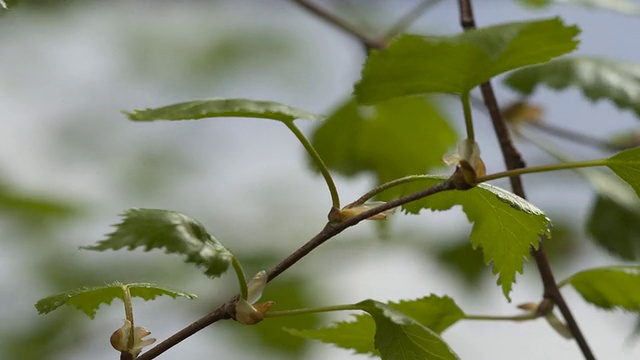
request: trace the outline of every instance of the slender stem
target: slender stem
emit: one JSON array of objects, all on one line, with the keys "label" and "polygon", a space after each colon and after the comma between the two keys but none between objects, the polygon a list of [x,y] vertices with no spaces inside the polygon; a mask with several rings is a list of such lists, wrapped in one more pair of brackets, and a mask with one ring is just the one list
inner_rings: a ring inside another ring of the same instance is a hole
[{"label": "slender stem", "polygon": [[[596,359],[562,295],[557,285],[548,260],[541,240],[537,249],[532,248],[531,251],[536,262],[544,288],[543,297],[553,302],[560,310],[585,359],[590,360]],[[502,117],[490,80],[480,85],[482,95],[493,125],[508,171],[526,166],[520,154],[514,146],[507,125]],[[459,0],[460,20],[461,26],[466,30],[475,28],[475,21],[471,4],[471,0]],[[510,176],[510,180],[514,193],[522,198],[526,197],[520,176]]]},{"label": "slender stem", "polygon": [[601,166],[606,166],[608,159],[599,159],[597,160],[580,161],[556,164],[543,165],[509,170],[484,176],[477,179],[477,183],[503,178],[523,175],[526,174],[555,171],[561,170],[590,167]]},{"label": "slender stem", "polygon": [[336,186],[327,167],[313,146],[292,121],[285,121],[284,123],[298,139],[314,162],[320,171],[328,187],[331,196],[333,208],[340,209],[340,201]]},{"label": "slender stem", "polygon": [[131,326],[131,330],[129,334],[128,345],[129,349],[133,348],[135,340],[135,333],[134,328],[135,330],[134,318],[133,313],[132,300],[129,287],[125,285],[123,287],[123,300],[125,311],[125,318],[129,321]]},{"label": "slender stem", "polygon": [[238,259],[232,254],[231,261],[232,265],[235,271],[239,284],[242,299],[247,300],[248,296],[248,291],[246,277],[245,273]]},{"label": "slender stem", "polygon": [[411,182],[418,181],[422,180],[426,178],[433,178],[427,175],[412,175],[396,179],[380,185],[369,191],[353,202],[349,205],[361,205],[370,199],[379,194],[391,188],[406,184]]},{"label": "slender stem", "polygon": [[309,308],[295,309],[291,310],[273,311],[267,312],[265,315],[266,318],[271,317],[279,317],[297,315],[301,315],[319,313],[326,312],[343,311],[358,310],[362,310],[355,304],[349,304],[345,305],[338,305],[328,306]]},{"label": "slender stem", "polygon": [[604,140],[557,126],[545,123],[532,122],[528,122],[527,125],[533,127],[546,133],[552,135],[584,145],[608,151],[616,151],[621,150]]},{"label": "slender stem", "polygon": [[388,30],[383,38],[388,42],[399,34],[404,31],[430,8],[443,0],[423,0],[403,16]]},{"label": "slender stem", "polygon": [[354,26],[344,19],[319,6],[308,0],[290,0],[299,5],[315,15],[340,29],[354,37],[361,43],[364,45],[367,50],[372,49],[384,49],[387,45],[385,41],[370,36],[366,33]]},{"label": "slender stem", "polygon": [[527,313],[526,314],[511,316],[503,316],[481,315],[466,315],[462,318],[465,320],[472,320],[493,321],[522,321],[531,320],[535,319],[539,317],[536,313]]},{"label": "slender stem", "polygon": [[469,97],[470,93],[466,91],[461,97],[461,102],[462,102],[465,121],[466,132],[467,134],[467,138],[475,142],[475,137],[473,123],[472,115]]}]

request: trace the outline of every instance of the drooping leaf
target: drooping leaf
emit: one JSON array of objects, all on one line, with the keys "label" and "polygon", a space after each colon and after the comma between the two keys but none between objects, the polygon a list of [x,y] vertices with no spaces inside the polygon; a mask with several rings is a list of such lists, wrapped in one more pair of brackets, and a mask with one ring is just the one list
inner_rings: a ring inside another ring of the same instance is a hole
[{"label": "drooping leaf", "polygon": [[638,196],[640,196],[640,148],[633,148],[618,153],[608,159],[607,166],[623,180],[632,187]]},{"label": "drooping leaf", "polygon": [[[339,347],[353,350],[357,353],[379,355],[378,351],[374,345],[374,337],[376,333],[376,326],[371,316],[367,315],[357,315],[353,321],[335,323],[333,326],[315,330],[304,330],[286,329],[290,334],[306,338],[333,344]],[[385,304],[390,308],[395,309],[407,317],[438,334],[462,318],[464,314],[451,298],[432,295],[420,299],[408,301],[392,302]]]},{"label": "drooping leaf", "polygon": [[429,93],[447,93],[464,94],[476,86],[499,74],[521,67],[544,62],[574,50],[577,44],[574,38],[580,30],[574,26],[566,26],[557,18],[546,20],[503,24],[466,32],[452,36],[429,36],[403,35],[393,42],[388,49],[372,52],[364,67],[361,80],[354,89],[359,102],[370,104],[396,97]]},{"label": "drooping leaf", "polygon": [[[474,223],[470,236],[472,246],[482,248],[485,264],[493,263],[493,273],[499,275],[497,283],[502,287],[503,292],[508,299],[512,285],[515,281],[516,273],[522,272],[524,261],[530,257],[530,247],[538,248],[539,236],[550,237],[550,221],[542,211],[527,201],[503,189],[483,183],[472,189],[465,191],[448,191],[439,193],[402,206],[409,213],[417,214],[423,209],[430,209],[434,211],[441,211],[449,209],[456,205],[461,205],[470,222]],[[435,176],[425,177],[404,186],[404,193],[408,194],[439,183],[445,177]]]},{"label": "drooping leaf", "polygon": [[455,353],[435,332],[395,309],[385,304],[371,300],[367,300],[359,303],[361,309],[369,313],[375,321],[376,329],[374,340],[375,347],[380,353],[382,360],[404,360],[431,359],[438,360],[459,359]]},{"label": "drooping leaf", "polygon": [[152,300],[159,296],[165,295],[175,298],[179,296],[191,299],[195,299],[196,295],[168,288],[168,287],[150,283],[136,283],[124,284],[116,282],[108,285],[95,287],[85,287],[69,291],[41,299],[34,305],[40,314],[46,314],[54,310],[63,305],[72,305],[93,319],[97,311],[101,304],[110,304],[115,298],[124,299],[124,292],[128,287],[131,297],[140,297],[146,300]]},{"label": "drooping leaf", "polygon": [[368,107],[358,107],[353,100],[346,103],[316,129],[312,137],[312,143],[328,167],[345,175],[350,176],[367,171],[372,172],[376,177],[379,184],[410,174],[425,173],[430,169],[441,164],[441,156],[456,142],[456,134],[439,112],[426,98],[402,98]]},{"label": "drooping leaf", "polygon": [[508,75],[504,81],[506,85],[519,92],[526,95],[532,94],[540,84],[556,90],[563,90],[572,86],[578,87],[588,99],[595,101],[601,99],[606,99],[611,101],[620,108],[633,110],[640,117],[640,65],[624,62],[592,57],[578,56],[573,56],[554,60],[544,64],[520,69]]},{"label": "drooping leaf", "polygon": [[338,322],[329,327],[325,327],[317,330],[301,330],[289,328],[284,329],[290,334],[296,336],[331,344],[344,349],[350,349],[359,354],[367,354],[379,356],[379,353],[374,346],[375,324],[371,316],[364,314],[354,315],[355,321]]},{"label": "drooping leaf", "polygon": [[305,119],[322,119],[322,116],[314,114],[289,106],[274,102],[264,101],[258,101],[246,99],[219,99],[200,100],[180,103],[152,109],[138,110],[134,110],[134,112],[123,112],[130,120],[139,121],[172,120],[192,120],[215,117],[234,117],[257,118],[269,119],[287,122],[302,118]]},{"label": "drooping leaf", "polygon": [[637,3],[629,0],[517,0],[524,5],[534,7],[543,7],[555,3],[559,4],[574,5],[590,8],[598,8],[610,10],[632,15],[640,15],[640,8]]},{"label": "drooping leaf", "polygon": [[116,226],[116,231],[108,235],[106,240],[98,241],[97,245],[84,247],[82,249],[101,251],[109,249],[116,250],[126,247],[129,251],[139,247],[144,247],[145,252],[155,248],[164,248],[166,253],[175,253],[187,256],[186,262],[193,263],[202,268],[207,276],[214,277],[222,275],[228,268],[231,262],[232,254],[205,229],[203,225],[194,219],[178,212],[166,210],[152,209],[141,209],[133,208],[123,214],[124,220]]},{"label": "drooping leaf", "polygon": [[635,312],[640,312],[640,266],[622,266],[618,267],[608,267],[591,269],[579,272],[573,275],[561,283],[566,284],[571,284],[575,290],[579,292],[586,301],[603,309],[622,309]]}]

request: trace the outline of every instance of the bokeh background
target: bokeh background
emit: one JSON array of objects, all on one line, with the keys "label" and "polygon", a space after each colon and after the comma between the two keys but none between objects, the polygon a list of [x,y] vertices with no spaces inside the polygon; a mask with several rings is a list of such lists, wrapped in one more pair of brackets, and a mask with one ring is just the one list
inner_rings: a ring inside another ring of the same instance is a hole
[{"label": "bokeh background", "polygon": [[[131,123],[119,111],[212,97],[241,97],[276,101],[326,115],[348,97],[365,57],[356,41],[288,1],[161,1],[22,1],[19,6],[0,14],[0,352],[4,359],[115,359],[118,355],[109,345],[108,336],[121,325],[125,315],[119,302],[101,308],[94,321],[66,306],[48,315],[38,315],[33,305],[40,297],[82,286],[99,285],[116,280],[157,282],[200,295],[196,301],[162,298],[149,303],[134,299],[136,321],[150,329],[160,341],[216,306],[238,290],[231,274],[212,281],[179,257],[152,251],[89,252],[77,249],[103,238],[123,210],[133,207],[162,208],[181,211],[201,221],[222,242],[239,256],[249,274],[270,267],[313,236],[324,224],[330,201],[324,182],[310,167],[301,146],[281,123],[254,119],[221,119],[186,122]],[[514,286],[513,303],[506,302],[488,268],[460,267],[459,247],[470,229],[461,210],[396,216],[383,227],[367,222],[328,242],[270,285],[264,297],[276,300],[279,309],[356,302],[370,297],[381,301],[411,299],[431,294],[450,295],[467,313],[516,315],[516,304],[540,299],[541,284],[532,263]],[[203,330],[161,357],[165,359],[202,358],[249,359],[365,359],[332,346],[303,341],[281,332],[280,327],[312,328],[348,317],[348,314],[280,319],[247,328],[226,321]],[[584,268],[623,263],[595,246],[583,228],[594,195],[587,183],[571,172],[525,177],[529,199],[549,214],[558,230],[552,265],[559,280]],[[635,46],[640,27],[638,17],[572,6],[553,6],[538,10],[528,9],[511,0],[481,0],[474,5],[478,26],[558,15],[582,28],[579,53],[640,62],[640,48]],[[443,335],[462,359],[582,359],[576,344],[555,334],[543,320],[525,323],[459,322]],[[542,90],[532,99],[545,108],[547,121],[597,135],[607,135],[637,127],[635,116],[606,102],[588,103],[577,90],[560,93]],[[569,288],[564,293],[596,354],[602,359],[639,359],[634,317],[620,312],[605,312],[587,304]],[[373,33],[382,33],[418,1],[318,1]],[[434,34],[459,32],[457,1],[440,1],[407,31]],[[503,170],[502,160],[486,115],[476,112],[478,134],[489,172]],[[335,176],[344,202],[357,197],[373,186],[373,179],[365,174],[351,178]],[[463,129],[459,105],[445,96],[440,101],[455,129]],[[529,165],[554,161],[529,144],[519,144]],[[603,157],[600,151],[560,142],[562,148],[581,158]],[[498,97],[504,104],[518,97],[496,81]],[[297,122],[310,135],[316,124]]]}]

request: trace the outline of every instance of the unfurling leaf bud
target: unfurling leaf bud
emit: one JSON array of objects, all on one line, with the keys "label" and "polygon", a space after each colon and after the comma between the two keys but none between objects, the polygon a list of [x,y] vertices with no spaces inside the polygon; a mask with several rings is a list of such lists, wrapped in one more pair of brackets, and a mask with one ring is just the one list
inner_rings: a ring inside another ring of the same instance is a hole
[{"label": "unfurling leaf bud", "polygon": [[458,145],[455,153],[444,156],[442,160],[447,166],[456,165],[457,167],[455,176],[458,176],[460,185],[456,185],[456,188],[463,189],[471,188],[477,184],[477,178],[482,177],[486,175],[486,168],[480,156],[480,149],[477,143],[470,139],[465,139],[458,144]]},{"label": "unfurling leaf bud", "polygon": [[125,320],[124,325],[113,333],[110,338],[110,342],[113,348],[121,352],[129,352],[135,359],[139,354],[143,347],[153,344],[156,340],[155,338],[143,339],[144,337],[148,336],[151,332],[145,328],[137,325],[133,330],[133,343],[130,345],[132,323],[128,320]]},{"label": "unfurling leaf bud", "polygon": [[[337,222],[342,222],[347,220],[364,212],[381,205],[385,203],[381,201],[373,201],[368,203],[360,204],[356,204],[352,203],[337,211],[332,212],[330,215],[330,220]],[[367,218],[367,220],[386,220],[388,215],[394,214],[395,209],[390,209],[385,211],[384,211]]]}]

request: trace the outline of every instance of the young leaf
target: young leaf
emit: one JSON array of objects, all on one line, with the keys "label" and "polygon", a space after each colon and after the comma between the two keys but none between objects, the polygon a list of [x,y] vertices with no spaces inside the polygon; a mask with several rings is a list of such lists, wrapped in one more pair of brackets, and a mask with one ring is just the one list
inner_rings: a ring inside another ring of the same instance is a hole
[{"label": "young leaf", "polygon": [[616,154],[608,159],[607,166],[608,167],[634,189],[637,195],[640,196],[640,148],[635,148],[626,150]]},{"label": "young leaf", "polygon": [[348,176],[367,171],[374,172],[379,184],[410,174],[423,173],[434,167],[441,165],[441,154],[445,153],[456,141],[455,132],[439,112],[426,98],[402,98],[368,107],[358,107],[353,100],[346,103],[316,129],[312,137],[312,143],[328,167]]},{"label": "young leaf", "polygon": [[[380,355],[374,345],[374,338],[376,331],[375,323],[369,315],[356,315],[354,321],[336,323],[332,326],[316,330],[303,330],[287,329],[286,331],[293,335],[321,341],[325,343],[331,343],[339,347],[353,350],[357,353],[368,353],[372,355]],[[432,295],[417,300],[394,302],[387,303],[386,305],[400,312],[411,319],[437,333],[441,332],[462,318],[464,314],[451,298]]]},{"label": "young leaf", "polygon": [[344,349],[350,349],[359,354],[369,354],[375,356],[380,356],[374,345],[374,339],[376,326],[371,316],[364,314],[354,315],[355,320],[346,322],[337,322],[332,326],[314,330],[302,330],[287,328],[284,330],[292,335],[331,344]]},{"label": "young leaf", "polygon": [[445,360],[459,358],[435,332],[395,309],[385,304],[371,300],[367,300],[357,304],[372,316],[376,325],[376,331],[374,339],[374,343],[383,360],[391,359],[396,360],[430,359]]},{"label": "young leaf", "polygon": [[186,262],[193,263],[204,269],[207,276],[214,277],[222,275],[228,268],[231,262],[232,254],[205,229],[203,225],[194,219],[178,212],[166,210],[152,209],[141,209],[133,208],[123,214],[124,220],[116,226],[116,231],[108,235],[107,239],[100,241],[94,246],[81,247],[84,249],[102,251],[109,249],[116,250],[126,247],[130,250],[143,246],[146,251],[156,248],[164,248],[167,253],[176,253],[186,255]]},{"label": "young leaf", "polygon": [[557,18],[539,21],[510,23],[466,32],[453,36],[430,36],[404,35],[392,43],[388,49],[371,53],[364,67],[361,80],[354,89],[359,102],[370,104],[396,97],[437,92],[461,94],[467,93],[476,86],[501,73],[521,67],[544,62],[574,50],[578,42],[573,38],[580,32],[576,26],[566,26]]},{"label": "young leaf", "polygon": [[41,299],[34,305],[40,314],[46,314],[54,310],[63,305],[72,305],[93,319],[97,311],[101,304],[105,304],[109,305],[115,298],[124,299],[124,292],[127,287],[132,297],[140,297],[146,300],[152,300],[159,296],[166,295],[174,298],[181,297],[185,297],[189,299],[195,299],[196,295],[168,288],[160,285],[149,283],[136,283],[124,284],[116,282],[108,285],[95,287],[85,287],[65,292]]},{"label": "young leaf", "polygon": [[613,309],[617,308],[635,312],[640,312],[640,266],[622,266],[620,267],[608,267],[585,270],[577,273],[561,283],[564,284],[570,283],[581,295],[586,301],[604,309]]},{"label": "young leaf", "polygon": [[[537,248],[539,243],[539,236],[550,237],[550,221],[542,211],[527,201],[505,190],[488,184],[482,183],[472,189],[465,191],[452,191],[442,192],[402,206],[409,213],[417,214],[423,209],[430,209],[434,211],[441,211],[449,209],[456,205],[461,205],[469,221],[474,223],[470,236],[473,248],[482,247],[485,264],[493,263],[493,273],[499,275],[497,283],[501,286],[504,294],[509,299],[509,294],[517,272],[522,272],[524,260],[529,258],[531,247]],[[438,183],[445,177],[432,176],[404,186],[404,193],[408,194]]]},{"label": "young leaf", "polygon": [[507,86],[525,95],[531,95],[540,84],[556,90],[563,90],[571,86],[577,86],[587,98],[593,101],[601,99],[608,99],[620,108],[633,110],[640,117],[640,65],[624,62],[592,57],[574,56],[554,60],[548,63],[517,70],[507,76],[504,81]]},{"label": "young leaf", "polygon": [[158,108],[141,110],[134,110],[134,112],[123,112],[130,120],[139,121],[172,120],[192,120],[215,117],[238,117],[271,119],[285,122],[289,122],[299,118],[315,120],[324,118],[322,116],[314,114],[289,106],[274,102],[249,100],[250,99],[225,99],[217,98],[208,100],[201,100],[179,103]]}]

